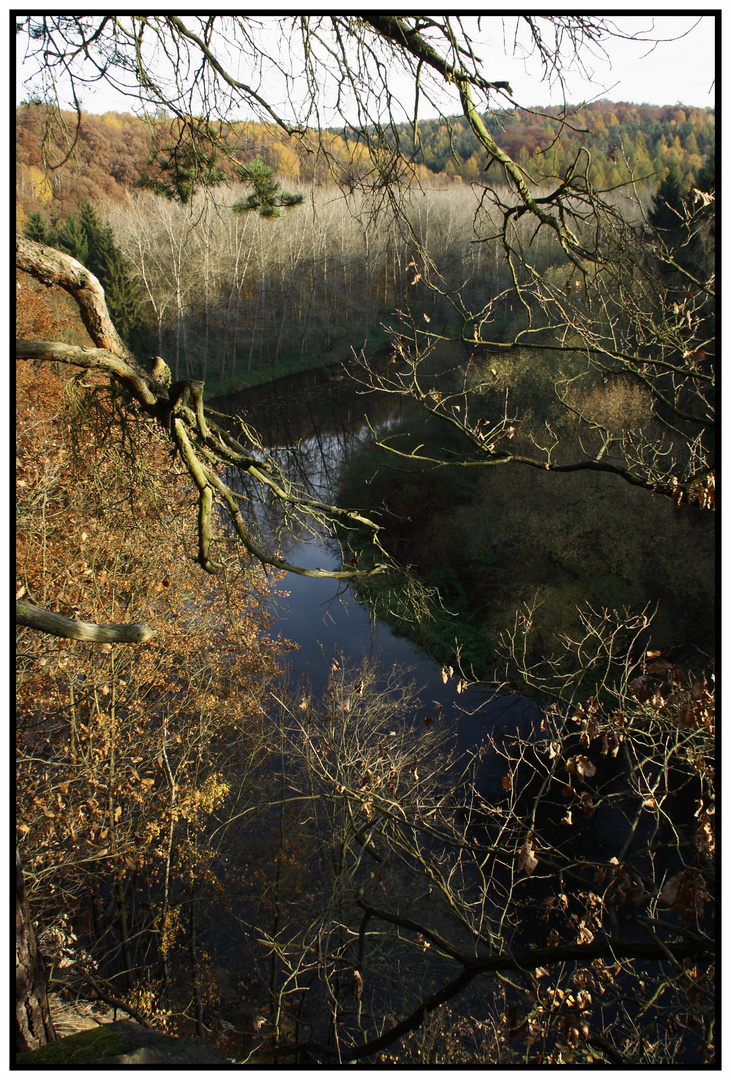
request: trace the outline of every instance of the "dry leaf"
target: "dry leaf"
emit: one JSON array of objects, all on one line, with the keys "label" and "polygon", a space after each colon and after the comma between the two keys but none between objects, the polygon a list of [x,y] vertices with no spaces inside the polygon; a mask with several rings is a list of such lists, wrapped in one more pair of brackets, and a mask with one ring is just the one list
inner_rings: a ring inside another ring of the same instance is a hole
[{"label": "dry leaf", "polygon": [[539,863],[534,853],[531,842],[527,840],[522,846],[519,851],[519,868],[529,875],[535,870]]},{"label": "dry leaf", "polygon": [[592,778],[596,773],[596,768],[588,758],[583,755],[578,755],[568,760],[566,764],[567,771],[570,773],[576,773],[579,777],[586,778]]}]

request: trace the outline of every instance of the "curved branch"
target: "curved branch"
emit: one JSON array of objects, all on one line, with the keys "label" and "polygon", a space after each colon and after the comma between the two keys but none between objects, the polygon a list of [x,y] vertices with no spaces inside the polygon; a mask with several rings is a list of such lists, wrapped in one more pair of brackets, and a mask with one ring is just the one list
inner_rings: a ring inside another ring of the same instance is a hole
[{"label": "curved branch", "polygon": [[28,601],[16,600],[16,624],[61,638],[100,643],[145,643],[157,632],[146,624],[99,624],[73,620],[38,607]]},{"label": "curved branch", "polygon": [[125,359],[134,367],[138,375],[145,375],[117,332],[108,312],[103,288],[97,278],[73,257],[54,248],[28,239],[18,234],[16,238],[16,266],[46,285],[59,285],[76,300],[85,326],[95,344],[116,356]]},{"label": "curved branch", "polygon": [[61,342],[20,339],[16,339],[16,359],[38,360],[69,364],[89,370],[95,370],[111,375],[126,387],[141,404],[152,406],[157,405],[158,399],[151,389],[147,378],[138,374],[138,366],[104,348],[92,348],[71,345]]}]

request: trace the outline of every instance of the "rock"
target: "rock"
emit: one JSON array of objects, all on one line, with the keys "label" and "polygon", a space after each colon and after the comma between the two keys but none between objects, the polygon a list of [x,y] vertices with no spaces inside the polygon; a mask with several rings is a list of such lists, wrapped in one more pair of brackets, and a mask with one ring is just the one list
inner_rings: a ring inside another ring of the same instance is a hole
[{"label": "rock", "polygon": [[182,1065],[228,1064],[227,1059],[200,1039],[172,1037],[126,1020],[101,1025],[55,1041],[37,1050],[16,1055],[16,1064],[33,1066],[56,1065],[60,1066],[93,1064],[114,1065]]}]

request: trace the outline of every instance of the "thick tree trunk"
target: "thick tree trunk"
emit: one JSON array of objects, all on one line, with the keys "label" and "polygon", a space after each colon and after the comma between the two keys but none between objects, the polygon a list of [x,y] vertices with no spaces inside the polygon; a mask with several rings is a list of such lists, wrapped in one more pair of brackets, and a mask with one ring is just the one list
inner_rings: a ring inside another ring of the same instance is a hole
[{"label": "thick tree trunk", "polygon": [[42,956],[38,949],[31,921],[29,905],[25,889],[19,853],[16,848],[16,1053],[37,1049],[56,1038],[50,1015],[47,994],[47,970]]}]

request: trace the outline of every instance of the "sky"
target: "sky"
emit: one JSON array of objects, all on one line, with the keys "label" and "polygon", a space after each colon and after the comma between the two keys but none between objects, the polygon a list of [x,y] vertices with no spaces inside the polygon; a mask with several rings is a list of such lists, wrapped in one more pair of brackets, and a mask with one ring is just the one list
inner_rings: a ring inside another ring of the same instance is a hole
[{"label": "sky", "polygon": [[[566,97],[571,104],[597,98],[663,105],[715,106],[715,21],[711,15],[699,16],[692,13],[675,14],[631,15],[617,9],[600,13],[624,32],[662,39],[658,43],[613,39],[605,44],[606,56],[598,49],[583,54],[584,66],[592,76],[589,81],[581,71],[570,68],[566,71]],[[518,19],[508,13],[505,18],[489,17],[483,20],[482,30],[477,29],[476,16],[465,15],[472,23],[477,53],[484,62],[484,71],[492,80],[506,80],[511,84],[516,102],[532,106],[562,103],[562,87],[542,81],[540,65],[536,57],[513,55],[512,29]],[[99,84],[93,93],[85,97],[83,107],[91,112],[132,111],[130,98],[119,97]],[[28,89],[22,86],[23,68],[18,64],[18,101],[27,97]],[[413,90],[404,86],[404,96],[411,102]],[[503,24],[509,39],[503,41]],[[178,12],[185,17],[185,5]]]},{"label": "sky", "polygon": [[[591,82],[576,70],[567,72],[567,99],[573,104],[596,97],[619,101],[665,105],[681,104],[712,108],[715,103],[715,21],[711,16],[683,15],[662,15],[631,16],[620,12],[602,11],[623,33],[643,35],[646,41],[611,40],[605,44],[606,58],[598,51],[586,57],[586,66],[594,72]],[[507,58],[503,50],[492,46],[500,72],[499,78],[508,77],[517,99],[532,105],[544,104],[546,90],[535,61],[525,62],[513,57]],[[550,104],[559,104],[562,98],[557,87]],[[663,38],[654,46],[648,38]]]}]

